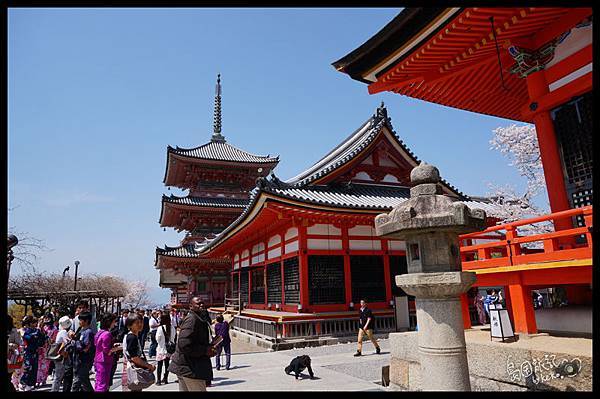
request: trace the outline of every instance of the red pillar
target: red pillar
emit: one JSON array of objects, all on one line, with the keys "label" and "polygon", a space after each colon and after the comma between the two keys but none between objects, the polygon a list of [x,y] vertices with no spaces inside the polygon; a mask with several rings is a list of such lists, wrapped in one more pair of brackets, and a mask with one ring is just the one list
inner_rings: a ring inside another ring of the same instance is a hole
[{"label": "red pillar", "polygon": [[[562,164],[552,118],[549,111],[542,111],[534,114],[534,119],[540,152],[551,210],[553,213],[569,209],[571,208],[568,198],[565,183]],[[530,74],[527,78],[527,86],[530,99],[530,102],[534,102],[549,92],[544,70]],[[555,222],[555,230],[561,230],[573,228],[569,219],[563,219]]]},{"label": "red pillar", "polygon": [[467,293],[463,293],[460,297],[463,321],[464,329],[469,329],[472,327],[470,318],[469,307],[469,301]]},{"label": "red pillar", "polygon": [[533,334],[537,333],[537,327],[531,294],[531,289],[517,281],[512,281],[508,286],[508,293],[510,297],[510,304],[513,316],[515,333],[528,334]]},{"label": "red pillar", "polygon": [[300,303],[303,312],[307,312],[309,305],[309,290],[308,267],[307,245],[306,236],[306,230],[307,230],[305,225],[298,226],[299,234],[299,268],[300,290]]}]

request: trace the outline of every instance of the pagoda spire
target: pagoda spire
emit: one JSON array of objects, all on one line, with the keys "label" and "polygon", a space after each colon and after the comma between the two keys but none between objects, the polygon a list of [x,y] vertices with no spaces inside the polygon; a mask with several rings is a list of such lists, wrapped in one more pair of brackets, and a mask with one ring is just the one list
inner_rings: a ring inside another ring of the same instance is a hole
[{"label": "pagoda spire", "polygon": [[215,94],[214,108],[214,112],[213,133],[211,141],[216,142],[225,143],[225,137],[221,133],[222,122],[221,107],[221,91],[220,74],[218,74],[216,87]]}]

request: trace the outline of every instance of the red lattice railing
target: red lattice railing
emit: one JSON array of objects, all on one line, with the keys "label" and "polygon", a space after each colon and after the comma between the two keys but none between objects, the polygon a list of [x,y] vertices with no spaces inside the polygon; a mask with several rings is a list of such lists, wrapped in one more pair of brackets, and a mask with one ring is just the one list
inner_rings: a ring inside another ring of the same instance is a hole
[{"label": "red lattice railing", "polygon": [[[463,270],[472,270],[535,263],[584,259],[592,258],[592,243],[593,211],[592,206],[586,206],[501,225],[490,227],[483,231],[462,235],[460,248]],[[573,219],[579,217],[584,221],[585,226],[539,234],[525,235],[519,235],[517,229],[541,223],[555,222],[562,219]],[[535,245],[541,248],[530,248]],[[488,242],[475,242],[481,240]]]}]

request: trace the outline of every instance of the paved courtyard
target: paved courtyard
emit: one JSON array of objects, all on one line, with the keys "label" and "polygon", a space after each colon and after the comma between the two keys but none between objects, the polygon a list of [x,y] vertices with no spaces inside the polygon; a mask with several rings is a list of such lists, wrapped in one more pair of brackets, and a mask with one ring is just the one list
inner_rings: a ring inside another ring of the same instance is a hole
[{"label": "paved courtyard", "polygon": [[[362,357],[356,358],[352,357],[357,348],[355,344],[344,344],[273,352],[233,339],[232,369],[228,370],[214,370],[214,379],[209,391],[258,391],[271,390],[304,391],[317,390],[376,391],[387,390],[377,383],[381,382],[381,367],[389,364],[389,344],[387,339],[379,340],[383,352],[379,355],[375,354],[372,344],[365,342]],[[305,353],[311,357],[313,370],[316,378],[312,381],[305,370],[301,378],[296,381],[293,375],[286,375],[283,370],[294,357]],[[154,385],[146,391],[178,391],[175,375],[169,375],[169,384],[160,386]],[[120,366],[111,390],[121,391],[120,380]]]}]

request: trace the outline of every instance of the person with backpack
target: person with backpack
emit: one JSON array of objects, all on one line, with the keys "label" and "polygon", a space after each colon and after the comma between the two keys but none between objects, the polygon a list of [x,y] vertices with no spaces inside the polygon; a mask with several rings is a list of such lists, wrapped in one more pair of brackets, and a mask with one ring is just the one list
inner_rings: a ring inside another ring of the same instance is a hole
[{"label": "person with backpack", "polygon": [[[160,325],[156,332],[157,350],[156,348],[157,374],[156,385],[168,384],[169,364],[171,355],[175,352],[176,333],[176,329],[171,323],[171,319],[169,313],[163,312],[160,318]],[[164,378],[161,380],[161,375],[164,364],[165,369]]]},{"label": "person with backpack", "polygon": [[123,340],[123,358],[122,391],[141,391],[146,387],[150,386],[154,381],[154,374],[155,366],[147,362],[139,341],[139,337],[140,333],[143,328],[143,319],[136,312],[131,312],[127,319],[126,326],[128,331]]},{"label": "person with backpack", "polygon": [[72,323],[71,319],[67,316],[64,316],[59,319],[59,330],[56,336],[54,351],[48,351],[51,352],[55,352],[59,356],[54,360],[55,368],[55,372],[51,392],[59,392],[65,375],[65,371],[67,367],[72,367],[69,355],[65,349],[70,341],[68,333]]},{"label": "person with backpack", "polygon": [[100,318],[100,329],[94,338],[94,342],[96,349],[94,360],[94,366],[96,373],[94,390],[97,392],[108,392],[110,387],[111,373],[114,361],[114,353],[121,348],[115,347],[113,337],[110,331],[116,324],[117,320],[117,315],[112,313],[107,313]]},{"label": "person with backpack", "polygon": [[94,334],[92,327],[92,314],[87,311],[82,311],[78,316],[79,327],[77,332],[70,331],[69,336],[72,339],[71,346],[73,354],[73,379],[72,392],[92,392],[93,388],[90,381],[90,373],[95,355]]},{"label": "person with backpack", "polygon": [[360,321],[358,337],[358,347],[357,352],[353,355],[357,357],[362,355],[362,342],[365,335],[371,340],[376,349],[376,353],[380,354],[381,350],[377,341],[373,334],[374,326],[375,323],[374,318],[372,311],[368,308],[365,299],[360,299],[359,321]]}]

